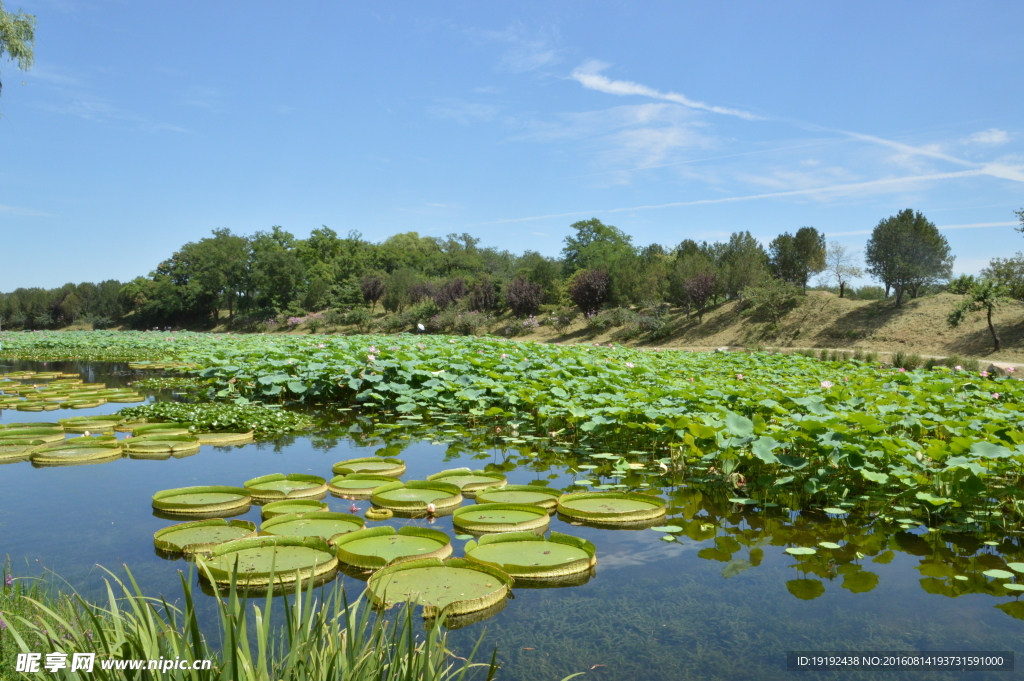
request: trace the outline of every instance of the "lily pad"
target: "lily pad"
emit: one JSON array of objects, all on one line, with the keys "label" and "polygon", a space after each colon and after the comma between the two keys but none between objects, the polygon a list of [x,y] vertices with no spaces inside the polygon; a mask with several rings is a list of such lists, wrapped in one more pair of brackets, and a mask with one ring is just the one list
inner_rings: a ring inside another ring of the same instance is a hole
[{"label": "lily pad", "polygon": [[177,423],[147,423],[132,427],[131,431],[134,436],[142,436],[158,434],[163,435],[185,435],[190,434],[190,429],[187,424]]},{"label": "lily pad", "polygon": [[652,530],[657,532],[668,533],[680,532],[684,529],[680,526],[676,525],[668,525],[664,526],[658,526],[650,528]]},{"label": "lily pad", "polygon": [[817,553],[816,549],[809,547],[790,547],[785,549],[785,552],[795,556],[799,556],[812,555]]},{"label": "lily pad", "polygon": [[475,497],[477,491],[493,487],[499,487],[507,484],[507,479],[503,474],[478,470],[474,471],[467,468],[460,468],[442,471],[427,477],[427,481],[440,481],[455,485],[461,489],[463,496],[470,498]]},{"label": "lily pad", "polygon": [[477,541],[469,541],[465,546],[465,555],[467,559],[496,567],[515,578],[556,578],[587,571],[596,563],[596,547],[589,541],[553,531],[547,539],[531,531],[484,535]]},{"label": "lily pad", "polygon": [[0,431],[0,445],[5,440],[22,440],[26,439],[39,440],[46,442],[58,442],[65,439],[65,432],[63,428],[59,426],[51,427],[16,427],[9,425],[8,427]]},{"label": "lily pad", "polygon": [[295,536],[316,536],[321,537],[333,543],[335,539],[343,535],[360,530],[365,526],[365,521],[357,516],[343,513],[327,512],[307,512],[296,514],[280,515],[264,521],[260,528],[260,535]]},{"label": "lily pad", "polygon": [[1012,591],[1017,591],[1019,592],[1024,591],[1024,584],[1012,583],[1008,583],[1001,585],[1006,589]]},{"label": "lily pad", "polygon": [[32,463],[38,466],[64,466],[101,463],[115,460],[121,458],[121,451],[120,447],[86,446],[65,446],[67,447],[49,448],[33,452],[30,457]]},{"label": "lily pad", "polygon": [[543,529],[548,526],[550,519],[547,509],[535,505],[523,504],[480,504],[459,508],[453,513],[453,526],[469,533],[493,533]]},{"label": "lily pad", "polygon": [[325,512],[329,510],[328,504],[314,499],[289,499],[281,501],[272,502],[262,506],[261,512],[261,516],[264,520],[287,514],[299,514],[313,512]]},{"label": "lily pad", "polygon": [[658,497],[645,494],[626,492],[610,491],[608,492],[583,492],[567,494],[560,497],[558,503],[558,511],[567,517],[610,524],[617,523],[628,523],[656,519],[664,516],[666,512],[666,502]]},{"label": "lily pad", "polygon": [[79,433],[88,432],[92,433],[109,432],[113,432],[114,428],[121,422],[121,418],[115,415],[110,417],[102,416],[76,417],[65,419],[61,419],[60,423],[66,432],[71,433]]},{"label": "lily pad", "polygon": [[446,560],[427,559],[404,562],[382,568],[368,579],[367,589],[375,605],[387,607],[399,602],[408,601],[424,605],[424,618],[433,618],[444,612],[449,615],[458,615],[486,609],[499,603],[508,597],[513,578],[496,568],[464,559],[450,558]]},{"label": "lily pad", "polygon": [[398,477],[405,473],[406,465],[404,461],[395,458],[373,457],[365,457],[338,462],[333,465],[332,470],[335,475],[346,475],[356,473],[363,473],[380,475],[392,477]]},{"label": "lily pad", "polygon": [[201,445],[206,445],[221,446],[245,444],[254,441],[254,431],[247,432],[222,432],[196,433],[195,435]]},{"label": "lily pad", "polygon": [[130,454],[152,454],[165,453],[169,454],[196,451],[201,447],[197,438],[192,435],[175,435],[153,434],[139,437],[126,438],[123,442],[124,450]]},{"label": "lily pad", "polygon": [[215,546],[224,542],[257,536],[256,526],[253,522],[241,520],[229,520],[214,518],[177,524],[158,530],[154,535],[154,542],[157,549],[170,553],[182,553],[186,555],[208,552]]},{"label": "lily pad", "polygon": [[489,487],[476,492],[476,501],[481,504],[488,503],[500,503],[529,504],[539,506],[549,510],[556,508],[560,491],[532,485],[504,485],[506,486]]},{"label": "lily pad", "polygon": [[195,486],[164,490],[153,495],[152,504],[154,508],[165,513],[178,515],[211,514],[234,511],[250,505],[251,501],[248,491],[242,488],[226,486]]},{"label": "lily pad", "polygon": [[318,476],[303,474],[281,474],[277,473],[258,477],[245,482],[244,486],[250,495],[256,503],[282,500],[287,499],[320,498],[326,495],[327,484],[325,479]]},{"label": "lily pad", "polygon": [[344,564],[366,569],[376,570],[396,563],[427,558],[445,559],[451,555],[452,549],[449,538],[445,533],[437,530],[412,526],[406,526],[397,530],[390,526],[379,526],[361,530],[338,537],[335,543],[339,560]]},{"label": "lily pad", "polygon": [[833,542],[823,541],[818,543],[818,545],[824,548],[833,550],[843,548],[838,544]]},{"label": "lily pad", "polygon": [[1024,573],[1024,563],[1014,562],[1016,563],[1007,563],[1007,567],[1016,572],[1020,573]]},{"label": "lily pad", "polygon": [[997,569],[991,569],[982,572],[982,574],[988,577],[995,579],[1009,579],[1014,577],[1013,573],[1005,570]]},{"label": "lily pad", "polygon": [[7,463],[12,463],[27,460],[33,450],[43,443],[41,440],[5,440],[0,442],[0,464]]},{"label": "lily pad", "polygon": [[426,512],[429,504],[433,504],[437,510],[459,507],[463,500],[461,490],[456,486],[448,483],[412,480],[414,481],[388,483],[373,490],[371,500],[374,505],[381,508],[409,512]]},{"label": "lily pad", "polygon": [[331,545],[320,537],[276,536],[264,536],[228,542],[217,546],[211,551],[208,559],[199,558],[201,576],[223,587],[230,584],[237,560],[237,583],[246,587],[266,587],[272,580],[278,584],[294,583],[297,579],[308,580],[336,572],[337,561]]},{"label": "lily pad", "polygon": [[380,486],[399,481],[395,477],[372,474],[362,474],[338,475],[328,481],[328,489],[332,495],[349,497],[355,499],[370,499],[373,490]]},{"label": "lily pad", "polygon": [[821,509],[826,513],[834,515],[839,515],[848,513],[848,511],[839,508],[831,507],[828,507]]}]

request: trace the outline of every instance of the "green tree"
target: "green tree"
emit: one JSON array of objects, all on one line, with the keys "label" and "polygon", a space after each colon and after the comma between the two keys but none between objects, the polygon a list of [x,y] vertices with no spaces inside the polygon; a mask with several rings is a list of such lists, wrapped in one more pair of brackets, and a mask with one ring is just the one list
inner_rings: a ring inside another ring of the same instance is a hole
[{"label": "green tree", "polygon": [[887,297],[891,288],[895,293],[897,306],[901,305],[905,294],[909,291],[914,298],[920,293],[923,286],[950,279],[954,258],[951,254],[948,242],[932,222],[928,221],[921,212],[905,209],[894,216],[881,220],[874,229],[866,247],[865,256],[867,272],[884,283]]},{"label": "green tree", "polygon": [[589,220],[575,222],[571,226],[577,233],[565,238],[562,253],[566,275],[571,275],[579,270],[599,268],[609,271],[617,260],[635,253],[631,238],[615,226],[603,224],[597,217]]},{"label": "green tree", "polygon": [[995,280],[1004,289],[1011,298],[1018,300],[1024,300],[1024,253],[1018,252],[1013,258],[995,258],[991,260],[989,266],[981,271],[981,277]]},{"label": "green tree", "polygon": [[794,236],[786,232],[780,235],[769,245],[771,270],[774,276],[799,286],[805,290],[811,275],[823,271],[826,266],[826,243],[825,236],[812,227],[801,227]]},{"label": "green tree", "polygon": [[1001,348],[1001,342],[992,320],[993,311],[1008,298],[1007,292],[995,279],[985,278],[977,282],[967,293],[964,298],[948,315],[947,322],[952,327],[956,329],[972,312],[985,311],[988,327],[993,340],[994,350],[998,352]]},{"label": "green tree", "polygon": [[745,289],[758,284],[767,276],[769,257],[763,246],[747,231],[732,233],[728,242],[709,246],[705,243],[701,248],[713,260],[718,289],[718,293],[732,299],[741,298]]},{"label": "green tree", "polygon": [[[14,62],[21,70],[26,71],[30,69],[34,60],[34,42],[36,22],[36,16],[19,12],[9,12],[4,10],[2,0],[0,0],[0,60],[6,57]],[[0,82],[0,91],[2,91],[2,82]]]},{"label": "green tree", "polygon": [[1017,215],[1020,221],[1021,226],[1015,229],[1023,233],[1024,233],[1024,209],[1018,210],[1020,211],[1015,211],[1015,215]]}]

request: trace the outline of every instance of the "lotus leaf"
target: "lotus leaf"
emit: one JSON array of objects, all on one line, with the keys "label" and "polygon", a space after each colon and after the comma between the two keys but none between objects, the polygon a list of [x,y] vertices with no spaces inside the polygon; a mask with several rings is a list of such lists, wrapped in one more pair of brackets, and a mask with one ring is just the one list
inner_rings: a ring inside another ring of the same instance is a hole
[{"label": "lotus leaf", "polygon": [[245,444],[253,441],[254,437],[254,432],[250,431],[245,433],[229,432],[196,433],[195,435],[201,444],[218,446],[225,445],[232,445]]},{"label": "lotus leaf", "polygon": [[369,499],[374,489],[383,485],[399,481],[394,477],[370,474],[337,475],[328,482],[328,489],[332,495],[347,497],[354,499]]},{"label": "lotus leaf", "polygon": [[123,448],[130,454],[153,454],[166,453],[170,454],[197,451],[200,446],[198,439],[191,435],[176,435],[152,434],[123,440]]},{"label": "lotus leaf", "polygon": [[117,447],[98,447],[80,446],[78,447],[61,447],[35,451],[29,456],[32,463],[38,466],[65,466],[100,463],[115,460],[121,458],[121,449]]},{"label": "lotus leaf", "polygon": [[250,505],[251,501],[248,491],[242,488],[226,486],[194,486],[190,487],[165,490],[155,493],[152,498],[152,504],[155,509],[168,513],[178,515],[207,514],[233,511]]},{"label": "lotus leaf", "polygon": [[581,492],[562,495],[558,502],[558,511],[567,517],[608,524],[637,522],[656,519],[664,516],[666,512],[666,502],[659,497],[638,493],[611,491],[603,492]]},{"label": "lotus leaf", "polygon": [[263,475],[247,481],[243,485],[256,503],[288,499],[321,498],[326,495],[327,484],[325,479],[318,476],[303,474],[277,474]]},{"label": "lotus leaf", "polygon": [[299,514],[311,512],[324,512],[330,510],[326,503],[313,499],[288,499],[288,500],[272,502],[262,506],[261,515],[264,520],[275,517],[288,514]]},{"label": "lotus leaf", "polygon": [[1015,562],[1013,563],[1007,563],[1007,567],[1016,572],[1020,573],[1024,573],[1024,563]]},{"label": "lotus leaf", "polygon": [[677,525],[668,525],[664,526],[653,527],[649,529],[659,532],[668,533],[672,533],[684,531],[682,527]]},{"label": "lotus leaf", "polygon": [[786,553],[793,555],[798,556],[812,555],[817,553],[816,549],[809,547],[790,547],[785,549]]},{"label": "lotus leaf", "polygon": [[416,512],[426,512],[428,504],[433,504],[438,511],[459,506],[463,500],[462,491],[456,486],[444,482],[414,481],[388,483],[373,490],[371,500],[375,506],[393,511]]},{"label": "lotus leaf", "polygon": [[474,471],[467,468],[459,468],[444,471],[428,476],[427,481],[439,481],[453,484],[459,487],[465,497],[471,498],[475,497],[477,491],[492,487],[499,487],[507,484],[507,478],[502,474],[478,470]]},{"label": "lotus leaf", "polygon": [[174,423],[148,423],[134,426],[131,431],[134,436],[142,436],[158,434],[161,435],[186,435],[191,433],[188,424]]},{"label": "lotus leaf", "polygon": [[390,509],[375,508],[371,506],[365,513],[365,517],[371,520],[386,520],[392,518],[394,515],[394,511]]},{"label": "lotus leaf", "polygon": [[187,555],[208,552],[215,546],[228,541],[247,538],[256,536],[256,524],[249,521],[216,518],[182,523],[160,529],[154,535],[154,542],[157,549],[170,553],[183,553]]},{"label": "lotus leaf", "polygon": [[842,548],[839,544],[833,542],[823,541],[818,543],[818,545],[824,548],[834,550]]},{"label": "lotus leaf", "polygon": [[64,440],[65,433],[62,427],[15,428],[9,427],[0,432],[0,444],[5,440],[23,440],[28,439],[37,440],[41,440],[45,442],[58,442]]},{"label": "lotus leaf", "polygon": [[334,475],[346,475],[356,473],[374,474],[391,477],[398,477],[405,473],[406,465],[404,461],[394,458],[372,457],[364,457],[335,463],[332,468]]},{"label": "lotus leaf", "polygon": [[61,419],[60,422],[66,432],[70,433],[95,432],[112,432],[116,426],[120,423],[120,417],[113,415],[111,416],[103,416],[75,417],[67,419]]},{"label": "lotus leaf", "polygon": [[501,503],[530,504],[540,506],[549,510],[556,508],[559,495],[559,491],[532,485],[507,485],[495,487],[489,487],[476,492],[476,501],[481,504],[488,503]]},{"label": "lotus leaf", "polygon": [[443,559],[451,556],[452,550],[449,538],[444,532],[427,528],[408,526],[397,529],[390,526],[379,526],[353,532],[337,538],[335,544],[339,560],[344,564],[366,569],[376,570],[395,563],[426,558],[436,558]]},{"label": "lotus leaf", "polygon": [[14,463],[20,461],[27,460],[32,451],[43,442],[39,440],[4,440],[0,442],[0,463]]},{"label": "lotus leaf", "polygon": [[995,579],[1009,579],[1014,577],[1013,573],[1005,570],[997,569],[991,569],[984,571],[981,573],[988,577]]},{"label": "lotus leaf", "polygon": [[1024,591],[1024,584],[1012,583],[1008,583],[1001,585],[1006,589],[1012,591]]},{"label": "lotus leaf", "polygon": [[546,528],[551,520],[546,509],[535,505],[523,504],[481,504],[459,508],[453,513],[453,523],[454,527],[472,534],[510,532],[522,530],[535,530]]},{"label": "lotus leaf", "polygon": [[485,535],[477,541],[466,542],[465,553],[467,559],[496,567],[515,578],[524,577],[538,579],[563,577],[581,572],[588,572],[596,562],[596,547],[587,540],[551,531],[548,540],[532,531]]},{"label": "lotus leaf", "polygon": [[315,512],[281,515],[276,516],[263,522],[260,529],[260,535],[293,536],[319,536],[333,543],[335,539],[343,535],[362,529],[365,525],[364,520],[357,516],[343,513],[325,512]]},{"label": "lotus leaf", "polygon": [[235,566],[237,561],[237,583],[246,587],[266,587],[272,580],[277,584],[292,584],[298,579],[308,580],[334,573],[337,566],[337,560],[330,544],[320,537],[278,536],[263,536],[232,541],[214,547],[207,559],[200,558],[200,575],[222,587],[230,584]]},{"label": "lotus leaf", "polygon": [[449,615],[458,615],[486,609],[506,599],[512,584],[512,578],[497,568],[463,559],[450,558],[445,560],[435,559],[426,559],[403,562],[383,568],[369,578],[367,589],[375,604],[386,607],[398,602],[409,601],[424,605],[424,618],[434,618],[443,612]]}]

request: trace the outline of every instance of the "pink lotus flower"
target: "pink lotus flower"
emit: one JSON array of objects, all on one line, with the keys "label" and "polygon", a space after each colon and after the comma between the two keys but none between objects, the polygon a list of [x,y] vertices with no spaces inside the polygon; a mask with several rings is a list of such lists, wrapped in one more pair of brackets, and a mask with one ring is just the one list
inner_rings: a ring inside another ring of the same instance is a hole
[{"label": "pink lotus flower", "polygon": [[367,357],[369,362],[375,362],[375,356],[372,354],[368,354]]},{"label": "pink lotus flower", "polygon": [[361,508],[354,503],[350,505],[349,509],[350,513],[354,514],[359,512]]},{"label": "pink lotus flower", "polygon": [[830,381],[826,380],[821,382],[821,387],[825,389],[829,389],[833,387],[835,385]]},{"label": "pink lotus flower", "polygon": [[992,393],[992,398],[997,399],[1001,398],[1000,397],[1000,393],[999,393],[995,392],[997,393]]},{"label": "pink lotus flower", "polygon": [[989,376],[989,372],[983,370],[983,371],[980,372],[980,376],[983,377],[987,377]]},{"label": "pink lotus flower", "polygon": [[451,344],[455,344],[457,342],[454,340],[449,340],[448,342]]},{"label": "pink lotus flower", "polygon": [[901,368],[898,369],[899,372],[905,372],[906,370],[906,369],[901,367]]},{"label": "pink lotus flower", "polygon": [[696,381],[695,380],[693,377],[690,377],[688,381],[692,383]]},{"label": "pink lotus flower", "polygon": [[379,352],[377,348],[376,347],[371,345],[369,349],[368,350],[369,353],[375,353]]},{"label": "pink lotus flower", "polygon": [[625,366],[629,368],[633,368],[635,367],[634,363],[630,362],[626,362],[625,365]]},{"label": "pink lotus flower", "polygon": [[433,503],[428,503],[426,509],[428,514],[432,515],[436,513],[436,505]]},{"label": "pink lotus flower", "polygon": [[744,380],[744,378],[743,374],[737,374],[736,376],[738,380]]},{"label": "pink lotus flower", "polygon": [[326,345],[321,343],[316,346],[320,349],[324,349],[326,346]]},{"label": "pink lotus flower", "polygon": [[90,431],[87,430],[83,432],[85,437],[89,437],[90,435]]},{"label": "pink lotus flower", "polygon": [[1012,374],[1015,370],[1015,367],[1011,366],[1005,368],[1005,371]]},{"label": "pink lotus flower", "polygon": [[505,353],[502,353],[501,356],[502,359],[504,359],[508,357],[509,356]]},{"label": "pink lotus flower", "polygon": [[954,368],[955,371],[963,371],[963,367],[960,365],[956,365]]}]

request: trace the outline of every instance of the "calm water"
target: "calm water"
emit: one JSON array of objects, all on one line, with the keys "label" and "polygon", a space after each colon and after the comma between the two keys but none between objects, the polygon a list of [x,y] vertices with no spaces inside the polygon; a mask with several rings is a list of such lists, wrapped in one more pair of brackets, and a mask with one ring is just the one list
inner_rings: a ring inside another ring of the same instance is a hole
[{"label": "calm water", "polygon": [[[554,589],[514,589],[514,597],[496,616],[452,633],[459,647],[469,647],[483,633],[485,650],[498,645],[502,680],[556,680],[579,670],[594,679],[773,679],[784,675],[787,650],[1024,650],[1024,604],[979,573],[1024,560],[1020,533],[1000,528],[998,518],[974,514],[949,531],[931,532],[916,524],[909,529],[867,517],[845,520],[727,503],[728,493],[675,486],[662,491],[672,502],[667,522],[684,528],[670,544],[656,531],[596,529],[552,519],[551,529],[587,538],[599,548],[596,572],[584,585]],[[269,473],[309,473],[330,477],[333,462],[372,454],[384,445],[378,438],[362,436],[362,443],[335,432],[228,448],[204,448],[195,456],[161,461],[123,459],[102,465],[38,469],[27,463],[0,466],[0,554],[8,555],[17,573],[34,574],[45,566],[86,594],[99,597],[103,566],[116,571],[126,563],[148,592],[179,597],[178,569],[188,571],[190,563],[163,559],[153,551],[152,533],[172,522],[152,516],[150,496],[160,489],[207,484],[239,485],[247,479]],[[400,441],[409,481],[455,466],[503,468],[512,484],[546,481],[550,487],[567,488],[577,478],[548,456],[532,457],[515,450],[450,443],[458,434],[439,432],[431,439]],[[82,371],[85,379],[119,386],[134,378],[124,365],[6,362],[0,373],[22,369]],[[803,678],[898,678],[929,679],[1016,678],[1013,672],[933,672],[803,672]],[[73,415],[112,413],[125,405],[107,404],[99,409],[34,413],[0,410],[0,422],[53,421]],[[813,546],[823,540],[849,545],[802,561],[783,552],[786,546]],[[346,512],[351,502],[327,496],[331,510]],[[430,525],[454,535],[449,517]],[[363,582],[344,577],[345,587],[358,594]],[[241,518],[260,523],[259,508],[255,506]],[[426,524],[426,520],[394,520],[391,524]],[[464,542],[453,540],[457,557]]]}]

